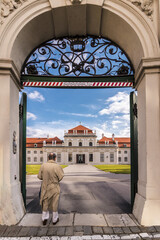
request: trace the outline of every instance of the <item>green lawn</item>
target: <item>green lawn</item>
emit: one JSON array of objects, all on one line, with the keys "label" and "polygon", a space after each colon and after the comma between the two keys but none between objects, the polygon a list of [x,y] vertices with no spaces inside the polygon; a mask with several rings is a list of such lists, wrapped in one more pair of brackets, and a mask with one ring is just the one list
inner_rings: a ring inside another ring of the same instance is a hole
[{"label": "green lawn", "polygon": [[94,165],[95,167],[106,172],[109,172],[119,174],[130,174],[131,170],[131,169],[130,165]]},{"label": "green lawn", "polygon": [[[39,170],[41,165],[26,165],[26,169],[27,175],[34,175],[38,174]],[[67,167],[67,165],[61,165],[62,169],[63,168]]]}]

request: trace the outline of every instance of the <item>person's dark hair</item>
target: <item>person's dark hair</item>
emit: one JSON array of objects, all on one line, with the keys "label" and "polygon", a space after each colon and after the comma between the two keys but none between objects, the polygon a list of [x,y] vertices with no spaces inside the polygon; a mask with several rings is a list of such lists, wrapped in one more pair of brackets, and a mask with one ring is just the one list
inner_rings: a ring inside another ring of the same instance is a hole
[{"label": "person's dark hair", "polygon": [[54,153],[50,153],[48,157],[49,160],[55,160],[56,158],[56,154]]}]

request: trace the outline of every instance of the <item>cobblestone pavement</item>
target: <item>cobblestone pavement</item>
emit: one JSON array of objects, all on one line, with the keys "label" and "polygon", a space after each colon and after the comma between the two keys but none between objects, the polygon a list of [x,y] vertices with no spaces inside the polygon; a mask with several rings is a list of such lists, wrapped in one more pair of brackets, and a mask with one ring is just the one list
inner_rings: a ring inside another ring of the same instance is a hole
[{"label": "cobblestone pavement", "polygon": [[72,214],[60,215],[60,221],[55,227],[52,223],[51,215],[46,227],[41,224],[41,215],[39,214],[36,215],[32,214],[26,214],[19,224],[15,226],[0,226],[0,240],[13,240],[17,239],[22,240],[96,240],[119,239],[160,239],[160,226],[152,226],[148,227],[140,226],[132,214],[105,215],[97,214],[92,214],[92,216],[88,214]]},{"label": "cobblestone pavement", "polygon": [[130,239],[160,239],[160,226],[144,227],[102,227],[83,226],[69,227],[57,227],[53,226],[41,227],[31,227],[9,226],[11,227],[4,226],[0,226],[0,240],[13,240],[17,239],[22,240],[100,240],[117,239],[121,239],[125,240]]}]

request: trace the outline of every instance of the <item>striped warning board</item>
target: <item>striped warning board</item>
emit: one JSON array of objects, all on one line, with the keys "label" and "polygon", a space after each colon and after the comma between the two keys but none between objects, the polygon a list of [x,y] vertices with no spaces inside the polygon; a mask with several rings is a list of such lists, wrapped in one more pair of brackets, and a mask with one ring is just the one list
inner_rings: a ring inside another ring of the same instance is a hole
[{"label": "striped warning board", "polygon": [[133,82],[23,82],[23,86],[26,87],[54,87],[54,88],[58,87],[58,88],[62,87],[66,88],[77,87],[75,88],[81,87],[79,88],[91,87],[95,88],[100,87],[100,88],[107,87],[131,87],[133,86]]}]

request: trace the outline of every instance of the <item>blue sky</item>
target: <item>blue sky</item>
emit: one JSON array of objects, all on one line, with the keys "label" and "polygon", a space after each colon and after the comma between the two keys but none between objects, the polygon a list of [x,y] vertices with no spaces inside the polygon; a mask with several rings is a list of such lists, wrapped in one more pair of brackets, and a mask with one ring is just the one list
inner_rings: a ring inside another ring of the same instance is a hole
[{"label": "blue sky", "polygon": [[27,110],[27,137],[45,137],[49,134],[50,137],[58,136],[59,138],[63,139],[64,131],[74,127],[81,124],[92,129],[96,131],[98,138],[101,138],[103,132],[107,137],[111,137],[113,132],[115,136],[128,137],[130,129],[129,112],[129,93],[133,90],[130,88],[123,88],[91,89],[67,89],[29,88],[25,88],[23,92],[26,92],[28,97]]}]

